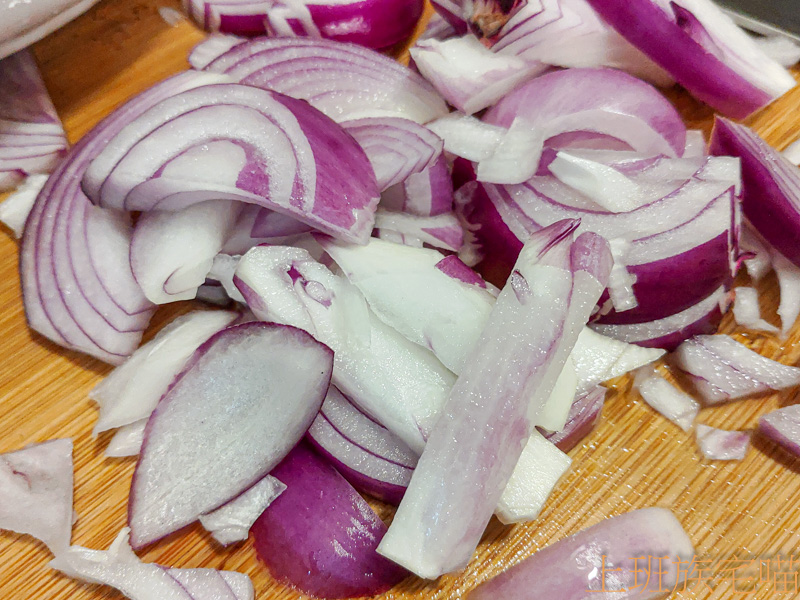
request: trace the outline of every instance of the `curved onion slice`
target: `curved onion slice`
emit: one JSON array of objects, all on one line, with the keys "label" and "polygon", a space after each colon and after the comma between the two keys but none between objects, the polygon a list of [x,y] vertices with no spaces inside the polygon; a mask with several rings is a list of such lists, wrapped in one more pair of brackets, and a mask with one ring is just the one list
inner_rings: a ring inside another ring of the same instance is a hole
[{"label": "curved onion slice", "polygon": [[95,434],[114,428],[124,426],[148,418],[170,385],[197,348],[236,319],[238,313],[223,311],[195,311],[175,319],[167,325],[150,341],[139,348],[121,365],[115,369],[90,392],[89,397],[99,405],[100,415],[94,427]]},{"label": "curved onion slice", "polygon": [[789,260],[800,266],[800,246],[796,243],[800,232],[800,170],[782,155],[771,147],[750,128],[722,118],[716,118],[710,142],[710,150],[712,154],[733,156],[741,158],[743,187],[742,199],[743,213],[755,230]]},{"label": "curved onion slice", "polygon": [[698,424],[695,433],[698,445],[705,458],[713,460],[743,460],[750,443],[750,433],[741,431],[729,431]]},{"label": "curved onion slice", "polygon": [[210,569],[174,569],[151,563],[142,563],[131,549],[128,542],[129,530],[125,527],[106,551],[92,550],[78,546],[72,546],[57,555],[50,563],[51,567],[71,577],[92,583],[108,585],[117,589],[132,600],[249,600],[254,599],[254,589],[249,577],[240,573]]},{"label": "curved onion slice", "polygon": [[795,85],[794,78],[782,67],[764,53],[757,44],[710,0],[587,0],[592,7],[625,38],[668,72],[692,94],[728,116],[740,119],[765,106]]},{"label": "curved onion slice", "polygon": [[331,386],[319,414],[307,432],[309,440],[323,456],[330,460],[339,472],[358,490],[395,505],[399,504],[419,458],[402,441],[351,403],[335,386]]},{"label": "curved onion slice", "polygon": [[[27,49],[0,60],[0,191],[12,189],[30,174],[49,173],[66,151],[67,144],[66,136],[32,54]],[[13,20],[11,16],[4,17]]]},{"label": "curved onion slice", "polygon": [[0,221],[10,228],[18,239],[22,236],[27,219],[39,194],[48,179],[48,175],[31,175],[24,180],[17,190],[0,203]]},{"label": "curved onion slice", "polygon": [[442,140],[430,130],[410,120],[396,117],[388,117],[380,118],[375,117],[345,121],[341,125],[363,148],[374,170],[379,188],[382,191],[405,180],[412,174],[419,173],[432,166],[441,155],[443,148]]},{"label": "curved onion slice", "polygon": [[199,517],[199,521],[206,530],[210,532],[216,541],[225,546],[247,539],[250,529],[256,520],[264,511],[286,488],[284,484],[271,475],[267,475],[247,490],[232,500],[213,511]]},{"label": "curved onion slice", "polygon": [[[663,597],[665,590],[672,590],[685,575],[676,565],[691,559],[695,551],[690,540],[679,522],[667,508],[645,508],[611,518],[542,549],[497,577],[479,586],[467,596],[468,600],[520,600],[534,598],[586,598],[606,596],[623,600],[647,600]],[[657,579],[642,581],[641,566],[633,557],[667,557],[662,564],[663,570]],[[604,565],[614,567],[613,579],[600,567]]]},{"label": "curved onion slice", "polygon": [[[422,124],[447,114],[448,110],[444,101],[422,77],[391,58],[358,46],[325,40],[296,38],[261,38],[238,44],[201,68],[218,73],[224,73],[243,84],[271,89],[295,98],[307,100],[316,108],[337,122],[369,117],[402,117]],[[201,43],[192,54],[200,53],[204,63],[208,56]],[[214,40],[215,48],[220,43]]]},{"label": "curved onion slice", "polygon": [[576,446],[591,433],[600,419],[607,391],[605,387],[597,386],[595,388],[576,397],[570,408],[566,424],[562,430],[544,435],[547,439],[563,452],[567,452]]},{"label": "curved onion slice", "polygon": [[348,42],[376,49],[386,48],[407,38],[413,31],[422,14],[424,4],[422,0],[183,0],[184,8],[197,24],[207,31],[227,33],[243,36],[257,36],[269,33],[284,37],[302,36],[327,38],[341,42]]},{"label": "curved onion slice", "polygon": [[702,398],[709,404],[716,404],[755,394],[772,390],[781,390],[800,385],[800,368],[784,365],[760,355],[726,335],[699,335],[681,344],[673,356],[676,365],[690,376]]},{"label": "curved onion slice", "polygon": [[683,393],[662,377],[651,367],[645,367],[637,373],[634,382],[634,387],[640,394],[647,404],[685,431],[691,430],[700,408],[699,403],[687,394]]},{"label": "curved onion slice", "polygon": [[148,422],[141,454],[134,473],[129,500],[129,519],[133,546],[138,548],[165,536],[224,504],[254,484],[282,459],[306,431],[322,403],[329,384],[333,361],[332,351],[300,329],[276,324],[248,323],[227,328],[211,338],[197,350],[182,373],[159,403]]},{"label": "curved onion slice", "polygon": [[185,72],[161,82],[128,102],[108,116],[74,146],[52,174],[37,199],[26,224],[20,255],[20,273],[26,316],[29,326],[49,339],[65,347],[82,351],[112,364],[119,364],[136,349],[154,308],[142,293],[129,267],[130,227],[127,218],[117,211],[109,211],[93,206],[80,187],[81,180],[91,160],[104,149],[110,140],[131,121],[162,100],[180,92],[220,80],[215,74]]},{"label": "curved onion slice", "polygon": [[756,289],[751,287],[736,287],[734,290],[735,298],[733,312],[736,323],[743,326],[754,330],[761,331],[772,334],[776,334],[780,331],[777,327],[764,320],[761,316],[758,298],[758,293]]},{"label": "curved onion slice", "polygon": [[[433,578],[462,567],[468,562],[510,478],[535,422],[596,302],[605,287],[612,262],[606,241],[589,232],[574,239],[576,221],[562,221],[531,236],[518,260],[514,273],[498,298],[478,345],[469,357],[430,436],[389,532],[379,546],[379,552],[423,577]],[[455,472],[452,467],[457,456],[462,468]]]},{"label": "curved onion slice", "polygon": [[257,553],[275,578],[288,583],[305,593],[322,598],[347,598],[355,596],[374,596],[387,590],[403,579],[408,573],[374,552],[386,530],[386,526],[357,492],[333,467],[315,453],[305,442],[300,442],[271,473],[288,487],[257,520],[252,529]]},{"label": "curved onion slice", "polygon": [[655,88],[625,73],[609,69],[567,69],[546,74],[522,85],[506,96],[486,113],[484,121],[507,128],[518,118],[524,119],[527,125],[544,130],[551,137],[568,133],[579,133],[597,138],[601,136],[619,141],[643,153],[682,156],[686,141],[686,128],[678,112]]},{"label": "curved onion slice", "polygon": [[384,232],[389,232],[417,240],[422,243],[445,250],[455,252],[461,248],[464,242],[464,231],[456,215],[452,213],[426,217],[403,213],[394,212],[379,208],[376,213],[375,220],[375,226],[383,238]]},{"label": "curved onion slice", "polygon": [[70,545],[73,520],[73,478],[72,439],[58,439],[26,447],[16,451],[0,454],[0,529],[31,535],[44,542],[56,556]]},{"label": "curved onion slice", "polygon": [[[306,103],[274,92],[237,84],[219,84],[199,87],[164,100],[141,115],[120,132],[91,163],[84,178],[84,190],[98,205],[123,210],[178,210],[206,200],[237,200],[255,204],[287,214],[330,234],[357,243],[364,243],[371,233],[378,196],[374,175],[362,150],[339,126]],[[342,170],[350,176],[342,178]]]},{"label": "curved onion slice", "polygon": [[409,176],[401,183],[387,189],[383,192],[381,200],[381,207],[396,212],[402,212],[422,217],[435,216],[451,213],[453,209],[453,184],[449,167],[444,156],[440,156],[431,167]]},{"label": "curved onion slice", "polygon": [[795,455],[800,455],[800,405],[793,405],[775,410],[760,417],[758,424],[758,430],[772,440],[780,444],[790,452]]}]

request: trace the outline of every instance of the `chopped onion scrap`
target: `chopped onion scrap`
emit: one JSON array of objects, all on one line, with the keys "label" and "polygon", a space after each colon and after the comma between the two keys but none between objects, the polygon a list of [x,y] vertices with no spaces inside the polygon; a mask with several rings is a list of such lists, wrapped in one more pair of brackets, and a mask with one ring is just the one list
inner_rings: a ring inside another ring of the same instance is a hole
[{"label": "chopped onion scrap", "polygon": [[28,217],[38,196],[48,179],[48,175],[31,175],[26,178],[14,193],[10,194],[0,205],[0,221],[12,230],[16,238],[21,238]]},{"label": "chopped onion scrap", "polygon": [[758,293],[755,288],[747,287],[738,287],[734,289],[735,297],[733,312],[736,323],[754,330],[774,334],[778,333],[780,329],[761,318],[760,309],[758,302]]},{"label": "chopped onion scrap", "polygon": [[758,424],[758,430],[772,440],[780,444],[790,452],[795,455],[800,456],[800,405],[792,405],[779,409],[775,410],[760,417]]},{"label": "chopped onion scrap", "polygon": [[[67,146],[66,135],[49,96],[34,58],[30,51],[24,50],[0,60],[0,191],[12,189],[22,182],[28,175],[49,173],[64,154]],[[19,16],[0,16],[0,21],[5,19],[22,21]],[[2,47],[2,31],[0,31],[0,47]]]},{"label": "chopped onion scrap", "polygon": [[210,569],[174,569],[151,563],[142,563],[131,549],[128,540],[130,531],[125,527],[106,551],[92,550],[78,546],[71,546],[56,554],[49,566],[68,576],[91,583],[107,585],[115,588],[132,600],[162,600],[168,598],[172,600],[254,600],[254,589],[249,577],[240,573]]},{"label": "chopped onion scrap", "polygon": [[698,424],[695,432],[698,445],[703,455],[707,458],[713,460],[743,460],[750,444],[750,433],[741,431],[729,431]]},{"label": "chopped onion scrap", "polygon": [[726,335],[698,335],[680,345],[673,355],[676,366],[689,375],[704,401],[710,404],[717,404],[751,395],[769,391],[785,389],[800,385],[800,368],[783,365],[760,355]]},{"label": "chopped onion scrap", "polygon": [[122,426],[116,430],[104,453],[106,457],[119,458],[138,455],[140,453],[148,418],[144,418]]},{"label": "chopped onion scrap", "polygon": [[[523,600],[531,598],[587,598],[604,596],[626,600],[662,597],[666,590],[672,590],[686,574],[677,568],[678,561],[690,560],[694,553],[693,545],[680,523],[667,508],[645,508],[607,519],[543,549],[498,576],[479,586],[467,596],[468,600]],[[669,557],[664,562],[664,570],[655,581],[642,581],[640,567],[633,558],[641,556]],[[603,565],[615,569],[612,577],[602,569]]]},{"label": "chopped onion scrap", "polygon": [[687,394],[683,393],[662,377],[651,366],[640,369],[635,378],[634,387],[640,394],[647,404],[685,431],[691,431],[700,409],[699,403]]},{"label": "chopped onion scrap", "polygon": [[73,519],[73,445],[71,439],[58,439],[30,446],[0,455],[0,529],[31,535],[45,543],[55,556],[68,548],[71,539]]},{"label": "chopped onion scrap", "polygon": [[590,434],[600,419],[607,391],[605,387],[597,386],[593,389],[581,394],[576,397],[570,408],[564,428],[559,431],[547,434],[544,436],[559,449],[566,453],[577,445]]}]

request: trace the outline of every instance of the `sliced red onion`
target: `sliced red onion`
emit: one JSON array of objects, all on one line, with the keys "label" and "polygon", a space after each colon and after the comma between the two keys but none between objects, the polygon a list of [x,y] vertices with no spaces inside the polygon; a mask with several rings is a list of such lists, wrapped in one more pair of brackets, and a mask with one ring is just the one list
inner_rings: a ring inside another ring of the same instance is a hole
[{"label": "sliced red onion", "polygon": [[31,535],[40,540],[56,555],[65,550],[70,544],[73,520],[73,445],[71,439],[59,439],[32,445],[16,451],[0,454],[0,529]]},{"label": "sliced red onion", "polygon": [[164,81],[136,97],[107,117],[73,147],[48,180],[38,197],[27,222],[20,253],[20,274],[27,322],[32,328],[57,344],[85,352],[112,364],[119,364],[136,349],[154,308],[142,293],[129,267],[130,229],[128,220],[120,213],[94,207],[80,188],[80,182],[89,163],[118,131],[150,107],[177,93],[219,79],[213,74],[185,72]]},{"label": "sliced red onion", "polygon": [[[391,58],[358,46],[325,40],[294,38],[261,38],[235,46],[202,68],[226,74],[237,81],[248,85],[268,88],[295,98],[307,100],[316,108],[338,122],[369,117],[402,117],[422,124],[447,114],[448,110],[444,101],[422,77]],[[202,43],[193,53],[204,53]]]},{"label": "sliced red onion", "polygon": [[[455,27],[450,23],[436,11],[429,19],[424,30],[417,39],[417,41],[432,40],[444,40],[454,36],[458,33]],[[436,9],[435,2],[432,3]]]},{"label": "sliced red onion", "polygon": [[239,263],[234,281],[256,316],[264,320],[286,323],[305,329],[335,351],[334,384],[367,414],[376,419],[417,453],[422,451],[427,437],[440,413],[455,378],[431,352],[409,341],[374,315],[358,290],[343,277],[333,275],[327,268],[312,259],[307,251],[295,248],[259,246],[244,255]]},{"label": "sliced red onion", "polygon": [[747,269],[749,275],[753,281],[759,281],[773,268],[772,261],[772,253],[774,249],[771,250],[768,243],[745,221],[741,229],[739,245],[741,253],[750,258],[745,258],[744,263]]},{"label": "sliced red onion", "polygon": [[130,260],[134,276],[148,299],[156,305],[195,298],[199,286],[203,284],[212,266],[214,258],[219,252],[240,210],[239,202],[213,200],[192,205],[174,212],[156,210],[142,214],[136,224],[131,241]]},{"label": "sliced red onion", "polygon": [[800,368],[784,365],[760,355],[726,335],[700,335],[682,343],[673,355],[675,363],[680,369],[689,375],[701,396],[709,404],[716,404],[772,390],[781,390],[800,385]]},{"label": "sliced red onion", "polygon": [[706,155],[706,144],[703,132],[700,130],[688,130],[686,134],[686,145],[683,154],[683,158],[701,157]]},{"label": "sliced red onion", "polygon": [[600,334],[588,328],[584,328],[581,332],[571,355],[578,379],[577,394],[586,394],[595,389],[600,383],[619,376],[651,363],[664,355],[665,351],[657,348],[645,348],[617,340]]},{"label": "sliced red onion", "polygon": [[778,443],[793,454],[800,455],[800,405],[793,405],[781,408],[761,416],[758,423],[758,430],[772,440]]},{"label": "sliced red onion", "polygon": [[554,432],[562,430],[566,425],[571,407],[575,399],[578,383],[577,374],[571,356],[568,356],[548,398],[534,421],[534,425],[548,432]]},{"label": "sliced red onion", "polygon": [[215,256],[208,277],[220,283],[224,290],[227,297],[242,304],[246,304],[246,301],[234,284],[233,279],[235,271],[241,256],[233,256],[221,253]]},{"label": "sliced red onion", "polygon": [[[27,49],[0,60],[0,191],[12,189],[31,174],[49,173],[65,153],[67,145],[66,135],[45,86],[33,55]],[[20,17],[5,16],[11,20]]]},{"label": "sliced red onion", "polygon": [[455,37],[444,40],[431,39],[419,41],[411,48],[411,57],[421,73],[450,104],[466,114],[473,114],[494,104],[521,83],[531,79],[548,68],[544,64],[526,61],[516,56],[493,53],[472,34],[462,37]]},{"label": "sliced red onion", "polygon": [[113,587],[132,600],[162,600],[168,598],[172,600],[254,600],[254,590],[251,580],[245,574],[208,569],[174,569],[151,563],[142,563],[128,545],[129,530],[125,527],[106,551],[92,550],[78,546],[72,546],[59,553],[48,565],[68,576],[91,583],[106,585]]},{"label": "sliced red onion", "polygon": [[729,431],[698,424],[695,432],[698,445],[705,458],[713,460],[743,460],[750,444],[750,433],[741,431]]},{"label": "sliced red onion", "polygon": [[[622,600],[636,599],[641,600],[660,598],[686,576],[685,572],[678,569],[678,562],[690,561],[694,554],[693,546],[685,531],[670,510],[663,508],[645,508],[607,519],[570,537],[561,540],[537,552],[530,557],[473,590],[468,596],[468,600],[521,600],[531,598],[531,589],[540,598],[588,598],[605,596]],[[657,579],[643,581],[641,573],[641,560],[633,557],[665,557]]]},{"label": "sliced red onion", "polygon": [[217,34],[210,34],[203,41],[193,48],[188,57],[188,61],[193,69],[202,70],[213,61],[235,47],[246,42],[246,38],[231,35]]},{"label": "sliced red onion", "polygon": [[114,428],[124,426],[148,418],[173,381],[196,350],[212,336],[228,326],[238,317],[237,313],[225,311],[195,311],[177,318],[167,325],[150,341],[139,348],[121,365],[115,369],[90,392],[89,397],[99,405],[100,414],[94,428],[95,434]]},{"label": "sliced red onion", "polygon": [[796,85],[793,77],[782,67],[766,55],[750,37],[740,29],[711,0],[683,0],[679,2],[664,0],[588,0],[593,8],[625,38],[668,72],[693,95],[730,117],[740,119],[765,106]]},{"label": "sliced red onion", "polygon": [[598,386],[576,397],[570,409],[567,421],[563,429],[546,435],[547,439],[563,452],[568,452],[589,435],[594,429],[600,419],[607,391],[605,387]]},{"label": "sliced red onion", "polygon": [[375,226],[380,232],[389,231],[405,236],[409,236],[433,247],[456,252],[462,247],[464,240],[464,232],[460,222],[454,213],[443,214],[429,217],[425,217],[390,211],[379,208],[375,216]]},{"label": "sliced red onion", "polygon": [[371,117],[342,122],[342,126],[363,148],[374,170],[379,188],[382,191],[407,179],[410,175],[421,172],[431,167],[442,154],[443,142],[431,130],[408,119],[393,117]]},{"label": "sliced red onion", "polygon": [[800,170],[746,126],[721,118],[716,118],[709,149],[712,154],[735,156],[741,158],[743,185],[742,204],[744,214],[756,231],[788,259],[800,267],[800,251],[796,242],[800,229]]},{"label": "sliced red onion", "polygon": [[147,417],[143,419],[123,426],[118,429],[110,441],[104,453],[108,457],[118,458],[132,456],[136,456],[140,453],[147,421]]},{"label": "sliced red onion", "polygon": [[450,277],[461,282],[469,285],[473,285],[486,290],[496,299],[500,290],[493,285],[487,282],[478,274],[463,262],[461,259],[454,255],[449,255],[440,260],[434,267]]},{"label": "sliced red onion", "polygon": [[51,2],[28,2],[20,4],[15,2],[6,2],[0,6],[0,59],[25,48],[79,16],[95,4],[98,0],[55,0]]},{"label": "sliced red onion", "polygon": [[347,598],[357,596],[373,596],[388,590],[408,575],[405,571],[377,554],[375,549],[386,531],[386,526],[357,492],[334,468],[315,453],[305,442],[301,442],[271,473],[288,487],[258,519],[252,529],[259,558],[265,563],[273,577],[291,585],[304,593],[323,598]]},{"label": "sliced red onion", "polygon": [[31,175],[26,178],[14,193],[10,194],[0,205],[0,221],[12,230],[16,238],[21,238],[27,218],[31,211],[37,197],[48,179],[48,175]]},{"label": "sliced red onion", "polygon": [[[325,232],[358,243],[364,243],[371,233],[378,194],[373,173],[363,152],[353,139],[332,121],[306,103],[274,92],[236,84],[220,84],[205,86],[179,94],[154,106],[117,134],[90,165],[84,178],[84,191],[100,205],[124,210],[179,210],[206,200],[223,199],[244,201],[288,214]],[[341,178],[341,171],[349,173],[351,177]]]},{"label": "sliced red onion", "polygon": [[783,151],[783,156],[793,164],[800,165],[800,139],[794,142]]},{"label": "sliced red onion", "polygon": [[681,312],[662,319],[644,323],[613,325],[596,324],[592,326],[595,331],[601,334],[618,340],[651,348],[660,348],[671,351],[678,347],[683,341],[698,335],[714,333],[729,305],[729,295],[724,287],[720,287],[706,298]]},{"label": "sliced red onion", "polygon": [[607,69],[567,69],[546,74],[520,86],[487,112],[484,119],[488,123],[508,128],[519,117],[531,127],[544,129],[548,137],[570,133],[590,134],[595,137],[602,136],[620,141],[640,152],[651,155],[681,156],[685,148],[686,128],[680,116],[671,104],[653,87],[623,72]]},{"label": "sliced red onion", "polygon": [[453,184],[449,167],[444,156],[440,156],[432,166],[418,173],[410,175],[401,183],[386,189],[383,193],[381,199],[381,206],[392,211],[403,212],[418,216],[437,216],[453,212]]},{"label": "sliced red onion", "polygon": [[376,49],[386,48],[407,38],[413,31],[422,14],[424,4],[422,0],[192,0],[183,0],[184,9],[200,27],[210,32],[220,32],[249,37],[263,35],[323,37],[341,42],[348,42]]},{"label": "sliced red onion", "polygon": [[215,335],[200,347],[162,399],[148,421],[142,451],[134,473],[129,500],[129,519],[133,546],[138,548],[161,538],[228,502],[259,480],[282,459],[307,430],[324,399],[333,366],[333,352],[300,329],[276,324],[248,323],[230,327]]},{"label": "sliced red onion", "polygon": [[268,475],[237,497],[213,511],[199,517],[199,521],[205,529],[211,533],[215,540],[224,546],[247,539],[250,529],[257,519],[266,509],[287,487],[273,476]]},{"label": "sliced red onion", "polygon": [[781,35],[775,35],[771,36],[755,36],[752,38],[763,52],[774,61],[784,67],[790,67],[796,64],[800,61],[800,45],[788,37]]},{"label": "sliced red onion", "polygon": [[634,382],[634,386],[648,405],[687,432],[691,430],[700,408],[699,403],[690,396],[679,390],[656,372],[653,367],[644,367],[637,372]]},{"label": "sliced red onion", "polygon": [[[578,222],[564,221],[531,236],[506,287],[499,296],[484,333],[453,388],[441,418],[437,421],[393,522],[378,551],[421,576],[431,579],[464,566],[468,562],[533,429],[532,424],[547,398],[580,331],[605,285],[612,261],[606,242],[592,233],[573,238]],[[452,466],[456,455],[463,468],[454,473]],[[525,373],[523,382],[507,373]]]},{"label": "sliced red onion", "polygon": [[734,289],[735,299],[733,307],[733,312],[736,323],[747,328],[772,334],[777,334],[780,330],[775,326],[761,318],[758,295],[758,291],[754,288],[741,286]]},{"label": "sliced red onion", "polygon": [[777,312],[781,320],[781,335],[786,339],[800,314],[800,268],[777,251],[772,248],[771,261],[777,277],[780,291],[780,301]]},{"label": "sliced red onion", "polygon": [[331,386],[321,409],[308,431],[308,439],[322,455],[332,462],[338,471],[358,490],[395,505],[399,505],[419,456],[411,450],[398,438],[351,403],[335,386]]}]

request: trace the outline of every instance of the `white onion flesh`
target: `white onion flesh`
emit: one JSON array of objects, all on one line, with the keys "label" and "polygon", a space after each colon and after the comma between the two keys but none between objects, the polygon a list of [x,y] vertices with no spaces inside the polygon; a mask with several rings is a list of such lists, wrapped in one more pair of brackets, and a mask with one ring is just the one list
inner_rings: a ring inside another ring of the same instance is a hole
[{"label": "white onion flesh", "polygon": [[645,367],[638,372],[635,379],[634,386],[647,404],[685,431],[691,431],[700,408],[699,403],[690,396],[679,390],[655,371],[652,367]]},{"label": "white onion flesh", "polygon": [[147,420],[145,417],[144,419],[122,426],[116,430],[104,453],[106,457],[120,458],[138,455],[141,451]]},{"label": "white onion flesh", "polygon": [[695,431],[697,443],[704,457],[712,460],[743,460],[750,445],[750,433],[741,431],[729,431],[698,424]]},{"label": "white onion flesh", "polygon": [[753,330],[766,332],[772,334],[777,334],[780,330],[775,326],[764,320],[761,316],[758,298],[758,291],[754,288],[741,286],[734,289],[735,297],[733,312],[736,323]]},{"label": "white onion flesh", "polygon": [[0,221],[11,229],[16,238],[21,238],[24,230],[25,224],[35,202],[36,198],[48,179],[48,175],[30,175],[23,181],[21,185],[0,204]]}]

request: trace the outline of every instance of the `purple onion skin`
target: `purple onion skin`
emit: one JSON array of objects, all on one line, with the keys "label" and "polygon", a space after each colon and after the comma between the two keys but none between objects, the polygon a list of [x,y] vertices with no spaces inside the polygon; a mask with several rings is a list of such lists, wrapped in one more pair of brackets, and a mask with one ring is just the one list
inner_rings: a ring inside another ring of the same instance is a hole
[{"label": "purple onion skin", "polygon": [[301,441],[271,473],[288,487],[268,508],[251,527],[257,554],[275,578],[315,597],[333,599],[378,595],[393,587],[408,575],[406,571],[378,554],[376,548],[388,529],[364,500],[343,477],[305,442]]},{"label": "purple onion skin", "polygon": [[661,348],[671,352],[675,350],[682,342],[697,335],[706,335],[716,333],[722,320],[723,312],[719,307],[715,307],[710,312],[693,323],[679,330],[664,336],[643,341],[635,342],[638,346],[653,348]]},{"label": "purple onion skin", "polygon": [[[424,10],[424,0],[364,0],[344,7],[319,5],[309,7],[314,21],[324,37],[342,42],[349,42],[376,49],[386,48],[408,38],[414,30]],[[353,28],[349,23],[357,22],[359,27]]]},{"label": "purple onion skin", "polygon": [[[736,130],[745,126],[735,124],[723,118],[716,118],[709,145],[710,154],[721,156],[734,156],[740,158],[742,170],[742,206],[744,215],[761,235],[794,264],[800,266],[800,246],[797,242],[800,231],[800,210],[797,205],[797,198],[788,198],[786,193],[776,183],[774,170],[778,163],[787,160],[749,129],[743,133],[753,136],[753,142],[757,144],[760,155],[756,154],[743,143]],[[794,165],[789,165],[788,172],[796,176],[794,183],[795,190],[800,189],[800,173]]]},{"label": "purple onion skin", "polygon": [[407,488],[402,486],[376,480],[363,474],[346,465],[331,454],[309,434],[306,439],[322,457],[326,460],[358,491],[394,506],[399,506]]}]

